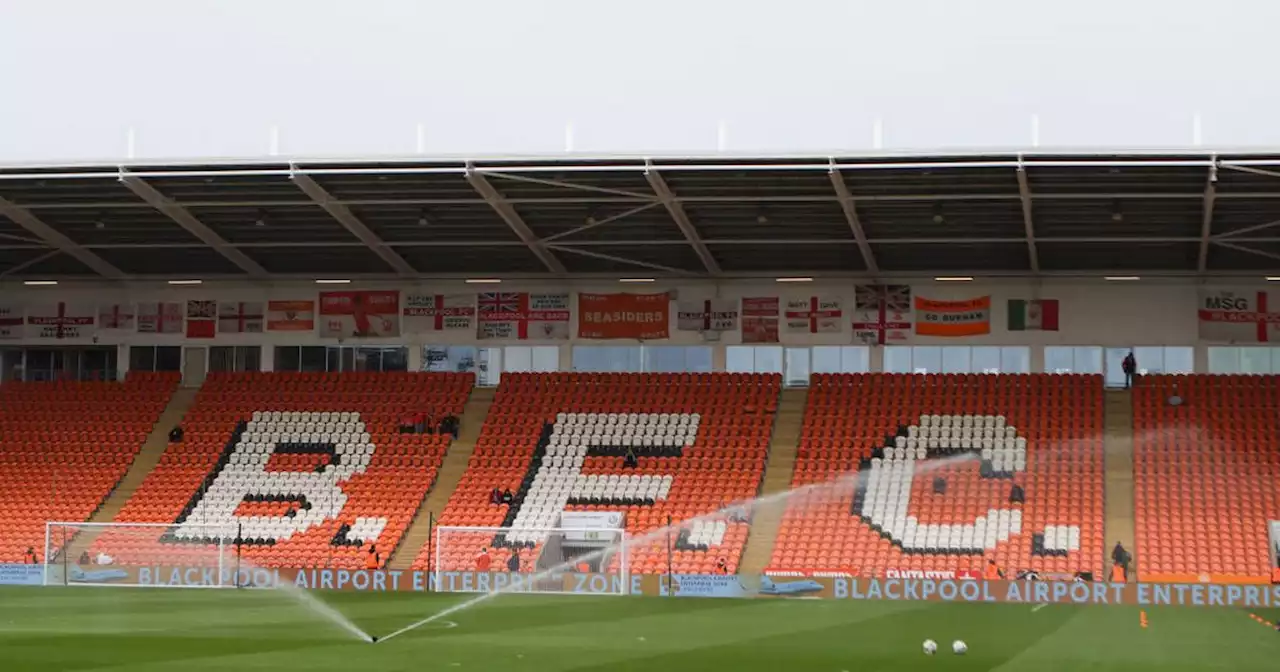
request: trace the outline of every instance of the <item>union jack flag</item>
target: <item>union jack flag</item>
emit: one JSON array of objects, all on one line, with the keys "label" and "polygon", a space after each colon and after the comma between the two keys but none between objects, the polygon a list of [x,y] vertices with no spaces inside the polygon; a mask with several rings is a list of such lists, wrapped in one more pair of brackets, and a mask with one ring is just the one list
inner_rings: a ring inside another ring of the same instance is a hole
[{"label": "union jack flag", "polygon": [[513,313],[520,310],[520,294],[513,292],[486,292],[478,294],[478,309],[480,313]]}]

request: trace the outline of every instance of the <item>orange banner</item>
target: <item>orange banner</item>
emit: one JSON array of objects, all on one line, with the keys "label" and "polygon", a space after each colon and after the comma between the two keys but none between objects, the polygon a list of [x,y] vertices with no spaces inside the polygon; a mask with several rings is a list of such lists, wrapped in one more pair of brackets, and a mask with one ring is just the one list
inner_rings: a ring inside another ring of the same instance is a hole
[{"label": "orange banner", "polygon": [[609,294],[579,293],[579,337],[589,339],[629,339],[642,340],[665,339],[669,337],[670,301],[668,293],[649,294],[613,293]]},{"label": "orange banner", "polygon": [[959,337],[990,334],[991,298],[987,296],[964,300],[946,301],[933,300],[916,296],[915,301],[916,317],[915,328],[916,334],[921,335],[949,337]]}]

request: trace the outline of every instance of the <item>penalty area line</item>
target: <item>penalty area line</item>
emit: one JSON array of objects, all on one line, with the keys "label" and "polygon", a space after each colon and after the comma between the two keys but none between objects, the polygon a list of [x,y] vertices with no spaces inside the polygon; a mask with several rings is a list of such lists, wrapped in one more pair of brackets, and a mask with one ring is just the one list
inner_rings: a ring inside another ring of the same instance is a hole
[{"label": "penalty area line", "polygon": [[1035,613],[1043,609],[1049,605],[1049,603],[1040,603],[1033,607],[1031,611]]}]

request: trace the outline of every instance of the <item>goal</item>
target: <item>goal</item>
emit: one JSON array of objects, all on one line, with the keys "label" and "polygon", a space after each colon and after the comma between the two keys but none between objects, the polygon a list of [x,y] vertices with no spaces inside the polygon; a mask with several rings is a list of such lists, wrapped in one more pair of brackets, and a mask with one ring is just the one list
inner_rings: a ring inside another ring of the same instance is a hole
[{"label": "goal", "polygon": [[236,529],[224,526],[181,524],[59,522],[50,520],[46,525],[44,560],[44,585],[92,585],[207,588],[234,587],[241,584],[238,577],[245,568],[240,567]]},{"label": "goal", "polygon": [[590,527],[477,527],[437,526],[434,531],[433,548],[434,589],[440,592],[529,592],[549,594],[579,594],[583,593],[624,595],[630,592],[628,558],[632,551],[626,529]]}]

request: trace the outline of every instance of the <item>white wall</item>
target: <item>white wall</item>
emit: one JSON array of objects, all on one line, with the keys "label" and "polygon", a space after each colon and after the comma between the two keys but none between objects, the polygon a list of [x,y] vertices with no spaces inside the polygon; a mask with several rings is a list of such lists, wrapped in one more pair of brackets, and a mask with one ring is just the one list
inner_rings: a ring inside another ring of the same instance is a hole
[{"label": "white wall", "polygon": [[[1199,345],[1196,313],[1198,284],[1170,279],[1133,282],[1106,282],[1099,280],[1054,280],[1032,285],[1024,281],[945,283],[928,280],[911,282],[915,295],[935,299],[960,299],[990,294],[992,298],[992,329],[989,335],[965,338],[913,337],[912,344],[987,345]],[[683,300],[753,296],[809,297],[837,295],[843,299],[844,331],[839,334],[780,334],[783,345],[828,345],[853,343],[851,325],[854,288],[853,281],[786,284],[756,280],[752,281],[628,284],[595,281],[558,283],[509,281],[480,289],[519,291],[659,292],[676,289]],[[0,286],[0,304],[46,304],[61,301],[106,304],[125,302],[184,301],[188,299],[214,299],[226,301],[315,298],[320,290],[308,283],[254,285],[246,283],[212,283],[197,287],[136,286],[120,290],[66,284],[55,287]],[[1007,299],[1059,299],[1061,330],[1056,332],[1007,331]],[[216,338],[190,341],[194,345],[338,344],[338,340],[311,333],[286,332],[257,334],[219,334]],[[473,334],[429,332],[388,339],[362,339],[359,343],[379,344],[564,344],[564,341],[477,341]],[[98,332],[98,343],[130,345],[179,345],[188,343],[184,336],[111,332]],[[449,283],[348,285],[339,289],[388,289],[440,293],[476,292],[477,287],[453,280]],[[701,334],[675,330],[675,306],[672,307],[671,338],[660,344],[705,344]],[[87,345],[94,341],[89,338],[57,341],[1,340],[0,345],[34,344]],[[740,344],[739,332],[727,332],[719,339],[722,345]],[[1245,289],[1264,287],[1265,283],[1234,282],[1227,286]],[[584,341],[572,338],[568,344],[583,342],[623,344],[627,341]],[[576,301],[570,332],[576,333]]]}]

